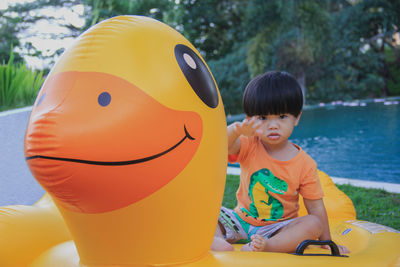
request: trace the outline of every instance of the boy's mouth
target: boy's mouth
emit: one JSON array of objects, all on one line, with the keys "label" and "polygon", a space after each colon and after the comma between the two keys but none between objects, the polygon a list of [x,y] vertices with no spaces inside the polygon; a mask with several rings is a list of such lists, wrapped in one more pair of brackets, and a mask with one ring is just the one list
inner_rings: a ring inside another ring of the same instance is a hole
[{"label": "boy's mouth", "polygon": [[273,140],[278,140],[280,137],[281,136],[277,133],[272,133],[267,135],[268,139]]}]

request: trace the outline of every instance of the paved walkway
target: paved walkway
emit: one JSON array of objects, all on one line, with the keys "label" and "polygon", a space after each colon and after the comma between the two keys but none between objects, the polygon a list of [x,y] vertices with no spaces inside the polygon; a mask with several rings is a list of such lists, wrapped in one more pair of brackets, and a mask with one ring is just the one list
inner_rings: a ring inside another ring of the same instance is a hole
[{"label": "paved walkway", "polygon": [[0,206],[15,204],[19,204],[30,205],[37,201],[45,192],[32,176],[24,158],[24,153],[23,149],[25,129],[29,118],[31,108],[24,108],[23,109],[11,110],[13,111],[0,112]]}]

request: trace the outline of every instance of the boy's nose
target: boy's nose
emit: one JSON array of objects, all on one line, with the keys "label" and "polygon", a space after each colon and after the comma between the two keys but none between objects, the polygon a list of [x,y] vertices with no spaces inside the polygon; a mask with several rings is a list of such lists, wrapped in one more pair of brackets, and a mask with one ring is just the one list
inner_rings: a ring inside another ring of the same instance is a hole
[{"label": "boy's nose", "polygon": [[273,119],[269,120],[268,121],[268,129],[277,129],[279,126],[279,124],[277,120]]}]

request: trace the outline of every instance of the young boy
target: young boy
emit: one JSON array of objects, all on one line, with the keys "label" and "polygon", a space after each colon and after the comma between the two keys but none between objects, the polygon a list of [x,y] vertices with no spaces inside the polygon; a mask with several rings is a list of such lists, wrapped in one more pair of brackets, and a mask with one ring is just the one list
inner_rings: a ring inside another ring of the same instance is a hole
[{"label": "young boy", "polygon": [[[285,72],[271,71],[258,76],[251,81],[246,87],[243,98],[243,105],[246,118],[241,122],[236,122],[228,126],[228,153],[230,162],[239,162],[241,166],[240,184],[236,194],[237,200],[237,207],[233,210],[222,207],[212,247],[213,250],[234,250],[231,244],[243,240],[252,240],[241,248],[246,251],[294,252],[298,244],[307,239],[315,239],[326,240],[331,239],[328,220],[323,200],[323,192],[317,174],[317,166],[314,160],[299,147],[288,140],[292,133],[293,129],[298,123],[302,112],[303,100],[302,90],[294,77]],[[299,193],[303,196],[305,206],[309,215],[297,218]],[[349,253],[348,249],[343,246],[339,246],[340,253]]]}]

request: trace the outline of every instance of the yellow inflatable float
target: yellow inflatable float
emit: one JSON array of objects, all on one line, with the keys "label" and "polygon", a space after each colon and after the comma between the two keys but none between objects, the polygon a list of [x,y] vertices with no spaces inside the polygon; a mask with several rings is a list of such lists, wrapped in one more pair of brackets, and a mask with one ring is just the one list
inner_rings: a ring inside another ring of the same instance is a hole
[{"label": "yellow inflatable float", "polygon": [[[66,51],[51,71],[35,102],[27,128],[25,140],[25,156],[33,175],[48,193],[33,206],[9,206],[0,208],[0,266],[269,266],[398,266],[400,262],[400,234],[391,228],[355,220],[355,212],[351,201],[336,188],[328,176],[321,172],[320,176],[326,196],[324,200],[328,211],[333,239],[351,250],[349,257],[333,256],[301,256],[281,253],[227,252],[213,252],[209,250],[212,242],[224,190],[227,158],[226,121],[221,97],[209,69],[195,48],[180,34],[166,25],[149,18],[137,16],[120,16],[99,23],[81,35],[73,46]],[[301,247],[299,254],[327,253],[319,248]],[[299,214],[305,214],[303,206]]]}]

